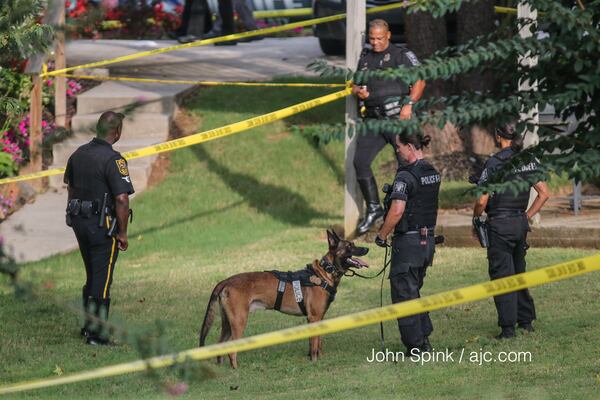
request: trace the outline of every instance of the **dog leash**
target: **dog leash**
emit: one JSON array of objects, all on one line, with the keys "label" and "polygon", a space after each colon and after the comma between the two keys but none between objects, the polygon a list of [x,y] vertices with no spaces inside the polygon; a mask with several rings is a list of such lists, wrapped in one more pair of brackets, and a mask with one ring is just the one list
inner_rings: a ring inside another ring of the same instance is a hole
[{"label": "dog leash", "polygon": [[[383,307],[383,285],[385,278],[385,273],[384,273],[387,268],[391,263],[391,256],[388,262],[388,256],[389,246],[385,247],[384,263],[383,267],[376,275],[372,276],[365,276],[360,274],[353,270],[348,270],[353,274],[343,274],[350,277],[357,276],[364,279],[373,279],[381,275],[382,275],[381,283],[380,288],[380,307]],[[381,346],[382,352],[385,352],[385,342],[384,335],[383,320],[380,323],[380,330]]]},{"label": "dog leash", "polygon": [[[381,346],[381,350],[384,354],[385,352],[385,341],[384,334],[383,321],[380,321],[380,330]],[[383,286],[385,278],[385,272],[382,276],[380,288],[380,307],[383,307]],[[387,270],[388,264],[388,251],[389,247],[387,245],[385,249],[384,264],[383,271]],[[390,258],[390,264],[391,262],[391,256]]]}]

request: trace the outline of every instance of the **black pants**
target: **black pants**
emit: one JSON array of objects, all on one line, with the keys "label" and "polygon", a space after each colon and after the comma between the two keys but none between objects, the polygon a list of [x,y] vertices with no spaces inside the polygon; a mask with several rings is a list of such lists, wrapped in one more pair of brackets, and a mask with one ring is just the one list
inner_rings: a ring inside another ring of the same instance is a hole
[{"label": "black pants", "polygon": [[86,269],[86,282],[83,288],[83,295],[84,299],[90,298],[99,303],[110,299],[110,287],[112,283],[115,264],[117,260],[119,252],[116,239],[106,235],[107,231],[107,226],[99,227],[98,216],[93,215],[88,218],[77,216],[72,216],[72,225]]},{"label": "black pants", "polygon": [[[204,23],[205,25],[203,31],[208,32],[212,25],[212,19],[209,6],[208,5],[207,0],[186,0],[185,2],[180,25],[175,32],[178,36],[184,36],[188,34],[189,23],[191,18],[192,9],[194,2],[198,2],[200,7],[204,10]],[[233,12],[232,15],[232,20],[233,18]]]},{"label": "black pants", "polygon": [[235,33],[234,16],[234,11],[233,4],[232,0],[218,0],[218,8],[222,23],[221,28],[221,33],[224,35],[232,34]]},{"label": "black pants", "polygon": [[[489,275],[492,280],[514,275],[525,272],[526,268],[526,263],[525,259],[527,246],[526,239],[529,226],[526,215],[491,219],[489,226],[489,237],[490,245],[488,249]],[[523,324],[530,324],[536,317],[534,302],[528,290],[524,289],[519,291],[493,297],[498,314],[498,325],[502,327],[514,327],[516,323]]]},{"label": "black pants", "polygon": [[353,162],[358,179],[370,178],[373,177],[373,172],[371,168],[371,164],[379,152],[384,148],[386,144],[389,144],[393,147],[395,155],[399,164],[401,163],[400,157],[396,150],[395,135],[385,132],[387,133],[359,135],[357,139],[356,148]]},{"label": "black pants", "polygon": [[[432,265],[435,252],[435,246],[434,235],[428,236],[426,245],[421,245],[420,235],[415,233],[407,233],[405,234],[395,234],[392,240],[392,255],[390,275],[391,297],[393,303],[401,302],[420,298],[420,291],[423,285],[427,267]],[[423,345],[424,340],[432,333],[433,327],[428,312],[416,315],[398,319],[398,324],[403,344],[409,349]]]},{"label": "black pants", "polygon": [[[396,274],[390,277],[391,293],[392,302],[396,303],[410,300],[420,298],[420,293],[426,274],[426,267],[416,268],[411,267],[405,272]],[[409,349],[423,345],[424,339],[432,333],[433,329],[432,323],[428,313],[429,312],[398,319],[398,324],[403,344]]]}]

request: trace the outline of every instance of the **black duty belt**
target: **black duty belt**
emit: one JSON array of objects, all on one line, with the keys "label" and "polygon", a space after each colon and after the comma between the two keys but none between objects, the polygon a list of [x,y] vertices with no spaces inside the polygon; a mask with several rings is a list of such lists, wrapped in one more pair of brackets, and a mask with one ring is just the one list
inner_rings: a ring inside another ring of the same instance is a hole
[{"label": "black duty belt", "polygon": [[99,200],[91,200],[71,199],[68,203],[66,211],[68,215],[72,216],[76,216],[89,217],[92,215],[96,215],[100,214],[101,210],[101,205]]},{"label": "black duty belt", "polygon": [[517,211],[513,212],[501,212],[488,214],[488,217],[489,221],[492,221],[500,219],[521,217],[525,215],[525,211]]},{"label": "black duty belt", "polygon": [[[411,227],[413,228],[408,228],[408,230],[401,234],[419,234],[421,233],[420,228],[416,227]],[[434,236],[435,232],[435,229],[433,228],[427,228],[428,237],[429,236]]]}]

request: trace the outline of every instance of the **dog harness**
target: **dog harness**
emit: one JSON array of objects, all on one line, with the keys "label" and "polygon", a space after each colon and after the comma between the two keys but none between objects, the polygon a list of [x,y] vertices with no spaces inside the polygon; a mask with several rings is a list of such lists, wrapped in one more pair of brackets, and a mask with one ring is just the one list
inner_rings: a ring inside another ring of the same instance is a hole
[{"label": "dog harness", "polygon": [[[318,286],[327,291],[329,295],[327,307],[334,301],[336,293],[336,288],[328,284],[324,279],[320,278],[321,283],[318,285],[312,282],[310,278],[317,275],[311,264],[307,264],[306,268],[301,270],[284,272],[275,270],[267,271],[275,275],[279,281],[277,291],[277,296],[274,307],[275,310],[280,311],[283,297],[287,283],[291,283],[294,293],[295,299],[303,315],[307,316],[306,308],[302,291],[302,286]],[[323,258],[319,264],[329,273],[335,272],[335,267]]]}]

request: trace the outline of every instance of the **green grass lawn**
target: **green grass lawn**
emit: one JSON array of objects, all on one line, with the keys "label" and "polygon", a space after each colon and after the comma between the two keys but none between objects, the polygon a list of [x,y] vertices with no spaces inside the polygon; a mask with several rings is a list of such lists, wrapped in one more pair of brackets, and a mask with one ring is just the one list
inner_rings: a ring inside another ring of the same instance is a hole
[{"label": "green grass lawn", "polygon": [[[297,270],[326,251],[325,228],[342,223],[343,195],[343,143],[314,147],[312,140],[291,133],[287,123],[277,122],[241,134],[172,153],[171,172],[163,182],[139,196],[133,202],[136,217],[130,232],[130,249],[119,256],[112,292],[112,321],[123,321],[133,332],[164,331],[155,345],[168,350],[183,350],[197,346],[198,333],[210,292],[218,281],[237,272],[276,269]],[[596,302],[600,293],[597,273],[532,289],[538,311],[537,332],[500,343],[491,338],[498,332],[492,299],[431,313],[435,329],[431,339],[436,350],[531,352],[531,362],[478,364],[436,361],[422,366],[409,363],[370,364],[366,360],[379,345],[378,325],[329,335],[324,338],[324,357],[315,364],[307,360],[308,342],[302,341],[240,354],[238,371],[204,361],[213,378],[193,381],[184,398],[387,398],[596,399],[600,388],[600,311]],[[61,306],[78,304],[85,273],[78,252],[24,265],[21,278],[35,283],[38,297],[34,302],[16,299],[6,277],[0,277],[0,385],[70,373],[138,359],[139,351],[128,345],[111,348],[88,348],[79,336],[78,316]],[[238,88],[204,88],[187,106],[202,118],[202,130],[221,126],[334,91],[319,89],[252,89],[251,99]],[[145,374],[134,374],[11,395],[4,398],[82,399],[163,398],[168,396]],[[426,295],[487,280],[487,261],[483,250],[440,247],[422,293]],[[379,280],[344,279],[327,318],[376,307],[379,303]],[[251,316],[246,336],[303,324],[303,319],[272,312],[259,312]],[[530,270],[592,253],[573,249],[532,249],[528,257]],[[292,118],[293,123],[327,122],[344,107],[342,101]],[[388,349],[401,351],[396,323],[385,323]],[[371,253],[365,258],[376,271],[383,261],[383,251],[371,244]],[[391,150],[382,153],[376,161],[380,166],[392,157]],[[216,342],[219,322],[214,325],[207,342]],[[176,371],[160,371],[161,378],[175,380]],[[389,303],[389,285],[384,285],[384,301]]]}]

